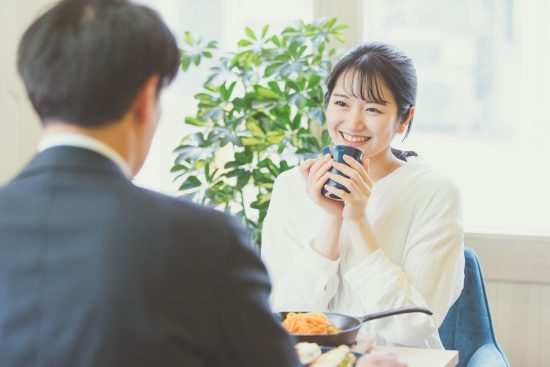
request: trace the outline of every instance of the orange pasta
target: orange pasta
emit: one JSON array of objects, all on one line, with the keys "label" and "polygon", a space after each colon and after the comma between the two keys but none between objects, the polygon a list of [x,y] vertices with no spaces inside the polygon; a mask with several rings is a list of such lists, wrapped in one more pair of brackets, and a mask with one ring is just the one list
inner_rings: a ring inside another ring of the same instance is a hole
[{"label": "orange pasta", "polygon": [[334,326],[325,314],[320,312],[300,313],[289,312],[286,317],[282,325],[289,333],[298,334],[332,334],[342,331]]}]

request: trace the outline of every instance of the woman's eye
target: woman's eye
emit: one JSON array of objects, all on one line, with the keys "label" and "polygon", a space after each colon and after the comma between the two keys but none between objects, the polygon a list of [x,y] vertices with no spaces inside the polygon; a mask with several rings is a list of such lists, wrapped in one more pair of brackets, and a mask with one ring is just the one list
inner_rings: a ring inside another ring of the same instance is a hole
[{"label": "woman's eye", "polygon": [[381,113],[378,109],[371,107],[369,109],[368,107],[365,111],[369,112],[380,113]]},{"label": "woman's eye", "polygon": [[335,104],[340,107],[345,107],[348,105],[343,101],[335,101]]}]

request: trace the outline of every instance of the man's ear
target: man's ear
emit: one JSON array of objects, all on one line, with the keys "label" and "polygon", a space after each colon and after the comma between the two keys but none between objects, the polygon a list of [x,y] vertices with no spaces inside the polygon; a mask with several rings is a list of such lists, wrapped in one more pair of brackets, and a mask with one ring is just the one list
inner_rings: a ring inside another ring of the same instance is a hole
[{"label": "man's ear", "polygon": [[406,130],[409,124],[414,116],[415,112],[415,106],[411,106],[409,109],[409,112],[406,118],[402,120],[399,124],[397,132],[400,134],[403,134]]},{"label": "man's ear", "polygon": [[159,78],[157,75],[153,75],[146,80],[142,85],[137,94],[132,105],[132,111],[137,122],[141,124],[146,122],[155,117],[158,97],[158,88]]}]

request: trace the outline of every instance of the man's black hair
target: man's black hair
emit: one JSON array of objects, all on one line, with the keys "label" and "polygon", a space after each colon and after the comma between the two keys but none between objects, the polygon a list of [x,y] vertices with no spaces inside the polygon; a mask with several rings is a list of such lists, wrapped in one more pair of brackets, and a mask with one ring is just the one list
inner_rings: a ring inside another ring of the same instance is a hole
[{"label": "man's black hair", "polygon": [[149,8],[124,0],[63,0],[37,19],[25,32],[20,43],[18,53],[18,70],[23,79],[30,99],[42,122],[57,120],[89,128],[99,127],[120,118],[128,111],[140,88],[153,75],[159,76],[158,90],[172,81],[177,72],[179,64],[179,52],[173,35],[157,13]]}]

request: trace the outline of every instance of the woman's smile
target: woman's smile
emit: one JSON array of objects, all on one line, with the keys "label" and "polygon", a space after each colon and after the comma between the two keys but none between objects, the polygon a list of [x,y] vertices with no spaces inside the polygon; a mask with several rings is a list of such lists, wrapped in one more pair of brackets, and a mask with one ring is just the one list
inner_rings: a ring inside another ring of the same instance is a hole
[{"label": "woman's smile", "polygon": [[371,138],[370,136],[359,135],[351,133],[348,133],[340,130],[339,133],[346,145],[354,146],[354,147],[363,145],[363,144],[368,142]]}]

